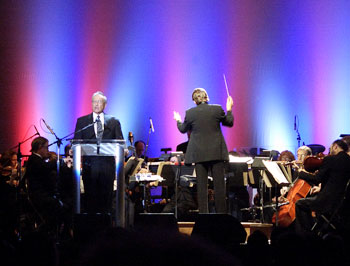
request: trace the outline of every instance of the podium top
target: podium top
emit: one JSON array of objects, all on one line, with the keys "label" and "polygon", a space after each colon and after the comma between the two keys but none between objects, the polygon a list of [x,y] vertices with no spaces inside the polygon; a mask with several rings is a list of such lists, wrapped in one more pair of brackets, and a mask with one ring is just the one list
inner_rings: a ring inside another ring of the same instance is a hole
[{"label": "podium top", "polygon": [[94,139],[71,139],[71,143],[72,145],[76,144],[99,144],[104,143],[102,144],[109,143],[114,143],[122,145],[125,145],[126,143],[127,142],[123,139],[100,139],[102,140]]},{"label": "podium top", "polygon": [[103,139],[99,140],[95,139],[74,139],[71,141],[73,150],[73,157],[78,146],[81,150],[81,155],[86,156],[116,156],[120,150],[124,150],[125,148],[125,140],[107,139]]}]

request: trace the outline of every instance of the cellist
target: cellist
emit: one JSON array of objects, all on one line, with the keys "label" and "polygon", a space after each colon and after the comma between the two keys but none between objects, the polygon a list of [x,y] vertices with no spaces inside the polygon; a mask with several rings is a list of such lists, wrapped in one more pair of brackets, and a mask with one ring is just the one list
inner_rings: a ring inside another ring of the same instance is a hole
[{"label": "cellist", "polygon": [[320,192],[313,196],[300,199],[296,202],[296,229],[299,233],[310,231],[314,221],[312,214],[313,210],[316,214],[321,213],[326,213],[333,210],[343,196],[345,187],[350,175],[350,156],[347,154],[348,148],[347,144],[342,140],[337,140],[332,143],[329,155],[324,158],[319,168],[319,170],[314,173],[307,172],[303,169],[298,169],[299,174],[299,178],[313,184],[317,184],[322,183],[322,188]]},{"label": "cellist", "polygon": [[[292,176],[292,181],[295,181],[297,177],[297,169],[303,169],[304,167],[303,163],[305,158],[312,155],[312,151],[310,147],[306,146],[302,146],[298,148],[297,153],[297,160],[294,159],[294,155],[289,151],[285,151],[280,154],[280,158],[277,160],[290,162],[293,170],[294,170]],[[281,195],[279,199],[279,202],[283,202],[289,190],[292,185],[288,186],[286,186],[282,187],[280,191]],[[285,155],[287,156],[282,156]]]}]

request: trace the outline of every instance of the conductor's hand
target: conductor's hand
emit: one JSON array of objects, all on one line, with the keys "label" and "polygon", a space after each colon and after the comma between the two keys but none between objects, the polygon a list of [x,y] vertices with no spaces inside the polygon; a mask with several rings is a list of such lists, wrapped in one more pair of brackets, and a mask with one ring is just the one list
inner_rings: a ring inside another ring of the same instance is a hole
[{"label": "conductor's hand", "polygon": [[227,111],[232,111],[233,104],[233,100],[231,96],[228,96],[226,106]]},{"label": "conductor's hand", "polygon": [[178,122],[182,122],[180,114],[178,112],[174,111],[174,120],[176,120]]}]

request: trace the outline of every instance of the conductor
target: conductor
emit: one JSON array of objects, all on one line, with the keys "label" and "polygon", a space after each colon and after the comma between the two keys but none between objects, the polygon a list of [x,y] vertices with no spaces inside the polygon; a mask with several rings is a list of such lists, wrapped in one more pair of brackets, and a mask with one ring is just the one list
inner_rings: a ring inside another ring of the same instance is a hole
[{"label": "conductor", "polygon": [[233,101],[230,95],[228,96],[226,106],[227,111],[226,115],[221,105],[208,104],[209,98],[205,89],[201,88],[196,88],[192,94],[192,99],[197,106],[186,111],[185,119],[182,123],[180,114],[174,111],[174,118],[177,122],[177,126],[181,134],[191,130],[191,135],[185,156],[186,163],[195,163],[195,167],[197,179],[197,185],[198,205],[200,213],[208,213],[208,173],[210,172],[214,182],[215,204],[216,213],[226,213],[226,199],[224,173],[224,162],[229,159],[227,147],[222,133],[220,125],[232,127],[234,122],[232,111]]}]

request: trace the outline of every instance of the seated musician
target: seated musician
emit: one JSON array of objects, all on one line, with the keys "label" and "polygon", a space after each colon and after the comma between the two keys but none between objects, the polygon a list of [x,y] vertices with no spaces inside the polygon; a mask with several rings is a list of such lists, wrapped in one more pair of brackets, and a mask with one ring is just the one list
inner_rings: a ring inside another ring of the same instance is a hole
[{"label": "seated musician", "polygon": [[[297,173],[296,169],[303,169],[303,162],[306,157],[312,155],[312,149],[307,146],[302,146],[298,148],[297,153],[297,160],[295,160],[293,153],[289,151],[285,151],[281,152],[280,157],[279,155],[278,161],[282,161],[290,163],[292,163],[292,168],[293,172],[292,177],[292,181],[295,181],[297,177]],[[287,194],[291,186],[283,186],[280,191],[281,195],[279,198],[279,202],[284,202]]]},{"label": "seated musician", "polygon": [[191,133],[191,130],[189,130],[188,132],[187,130],[187,135],[188,139],[186,142],[180,143],[178,146],[177,144],[176,151],[181,151],[185,154],[186,152],[190,137]]},{"label": "seated musician", "polygon": [[[135,151],[135,155],[127,158],[127,161],[132,160],[130,163],[126,163],[124,171],[125,173],[126,190],[127,194],[128,214],[129,220],[133,220],[135,215],[136,214],[145,212],[143,203],[144,199],[144,188],[140,186],[139,182],[135,181],[129,181],[133,173],[137,174],[138,173],[151,173],[148,169],[147,164],[148,156],[145,157],[145,149],[146,145],[144,141],[139,140],[134,143]],[[147,188],[151,186],[158,185],[151,182],[145,186],[147,186]],[[136,162],[141,159],[143,161],[140,165]],[[137,167],[137,169],[134,168]]]},{"label": "seated musician", "polygon": [[[350,135],[346,136],[345,135],[342,139],[348,146],[349,148],[350,146]],[[350,147],[347,153],[349,156],[350,154]]]},{"label": "seated musician", "polygon": [[66,220],[66,208],[57,196],[56,177],[57,172],[56,169],[57,154],[48,151],[48,139],[41,137],[36,137],[31,144],[31,154],[28,160],[26,168],[26,172],[23,179],[27,182],[28,195],[37,211],[38,211],[43,218],[48,230],[50,231],[56,229],[58,224]]},{"label": "seated musician", "polygon": [[3,153],[0,159],[0,231],[3,235],[5,237],[11,240],[15,238],[15,229],[17,225],[17,214],[16,210],[17,204],[17,188],[18,184],[17,175],[17,153],[11,150],[8,150]]},{"label": "seated musician", "polygon": [[291,162],[295,161],[295,157],[293,153],[291,151],[287,150],[283,151],[282,151],[279,156],[277,160],[280,161],[287,162]]},{"label": "seated musician", "polygon": [[74,198],[75,194],[74,184],[73,165],[73,152],[71,144],[67,144],[65,147],[64,151],[65,151],[64,157],[60,160],[60,170],[58,178],[58,192],[60,196],[60,199],[73,211]]},{"label": "seated musician", "polygon": [[[283,151],[282,151],[277,159],[277,161],[280,161],[286,163],[291,163],[295,161],[295,157],[293,153],[291,151],[287,150]],[[279,199],[279,202],[282,202],[289,189],[289,187],[288,186],[284,186],[280,189],[280,193],[281,195]]]},{"label": "seated musician", "polygon": [[329,156],[326,156],[323,160],[319,170],[314,173],[310,173],[300,168],[298,170],[299,174],[299,178],[313,184],[317,184],[322,183],[322,188],[320,192],[313,196],[312,196],[298,200],[295,207],[296,215],[296,230],[300,233],[310,231],[314,221],[312,214],[312,212],[317,212],[315,214],[331,212],[337,205],[343,197],[345,187],[350,175],[350,158],[347,153],[349,148],[345,142],[341,140],[337,140],[332,143]]},{"label": "seated musician", "polygon": [[312,155],[312,151],[310,147],[306,146],[302,146],[298,148],[297,153],[297,161],[293,164],[294,168],[293,166],[294,170],[295,168],[299,169],[303,169],[303,162],[306,157]]}]

